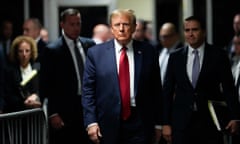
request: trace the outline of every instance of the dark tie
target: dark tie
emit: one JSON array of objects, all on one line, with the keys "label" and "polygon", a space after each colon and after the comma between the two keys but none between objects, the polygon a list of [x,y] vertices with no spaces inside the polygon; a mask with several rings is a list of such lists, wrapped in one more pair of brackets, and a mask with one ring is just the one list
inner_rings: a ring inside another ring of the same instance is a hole
[{"label": "dark tie", "polygon": [[77,45],[77,40],[74,40],[74,50],[77,62],[79,73],[81,80],[82,81],[83,76],[83,72],[84,66],[83,59],[80,53],[79,49]]},{"label": "dark tie", "polygon": [[199,57],[198,50],[195,50],[193,51],[194,57],[192,71],[192,84],[195,89],[197,82],[200,70],[200,62]]},{"label": "dark tie", "polygon": [[120,92],[122,100],[122,116],[123,120],[125,120],[129,118],[131,112],[130,109],[130,82],[129,65],[128,58],[126,52],[127,48],[123,47],[121,50],[121,52],[119,64],[119,74]]}]

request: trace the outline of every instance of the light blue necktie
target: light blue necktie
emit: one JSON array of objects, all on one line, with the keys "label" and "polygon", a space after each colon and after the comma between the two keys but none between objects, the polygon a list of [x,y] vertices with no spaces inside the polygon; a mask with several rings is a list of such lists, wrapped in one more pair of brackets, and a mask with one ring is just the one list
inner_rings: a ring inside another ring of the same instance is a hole
[{"label": "light blue necktie", "polygon": [[199,57],[198,50],[193,50],[194,57],[192,71],[192,84],[195,89],[197,82],[200,70],[200,62]]}]

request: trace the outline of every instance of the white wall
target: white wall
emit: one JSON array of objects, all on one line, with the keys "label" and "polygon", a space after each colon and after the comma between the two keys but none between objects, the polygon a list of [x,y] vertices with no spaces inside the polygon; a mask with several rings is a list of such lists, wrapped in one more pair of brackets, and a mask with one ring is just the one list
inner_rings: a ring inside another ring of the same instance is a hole
[{"label": "white wall", "polygon": [[108,8],[109,13],[113,10],[117,8],[129,8],[134,10],[137,17],[137,18],[141,18],[147,20],[155,22],[154,17],[155,19],[154,10],[154,0],[44,0],[44,25],[49,31],[49,38],[50,40],[54,40],[58,37],[59,33],[58,30],[59,26],[58,9],[59,6],[107,6]]},{"label": "white wall", "polygon": [[120,8],[128,8],[134,10],[137,17],[138,18],[144,19],[149,21],[153,21],[154,17],[154,0],[118,0],[117,3],[117,7]]}]

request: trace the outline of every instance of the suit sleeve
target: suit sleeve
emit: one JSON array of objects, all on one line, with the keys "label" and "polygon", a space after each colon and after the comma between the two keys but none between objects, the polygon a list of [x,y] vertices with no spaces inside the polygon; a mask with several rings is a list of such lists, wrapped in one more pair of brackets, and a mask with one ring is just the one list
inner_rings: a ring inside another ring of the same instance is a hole
[{"label": "suit sleeve", "polygon": [[86,63],[84,71],[83,81],[82,90],[82,104],[83,108],[84,124],[86,128],[89,124],[97,122],[96,113],[96,107],[95,96],[96,75],[95,62],[93,58],[91,49],[89,49],[87,55]]}]

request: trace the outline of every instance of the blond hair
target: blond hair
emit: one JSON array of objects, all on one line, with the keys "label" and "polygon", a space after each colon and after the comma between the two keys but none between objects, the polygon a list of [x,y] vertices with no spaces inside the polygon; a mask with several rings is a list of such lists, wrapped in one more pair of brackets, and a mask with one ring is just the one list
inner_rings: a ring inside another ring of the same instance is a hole
[{"label": "blond hair", "polygon": [[131,20],[132,24],[136,25],[136,17],[133,10],[129,9],[117,9],[113,11],[110,16],[110,21],[109,19],[111,25],[112,23],[112,18],[115,16],[124,15],[128,16]]},{"label": "blond hair", "polygon": [[14,39],[10,48],[9,58],[11,62],[16,63],[18,62],[18,53],[17,55],[18,51],[19,45],[24,42],[28,43],[29,45],[30,43],[31,51],[31,57],[30,61],[35,61],[38,55],[37,47],[36,42],[34,39],[28,36],[19,36]]}]

